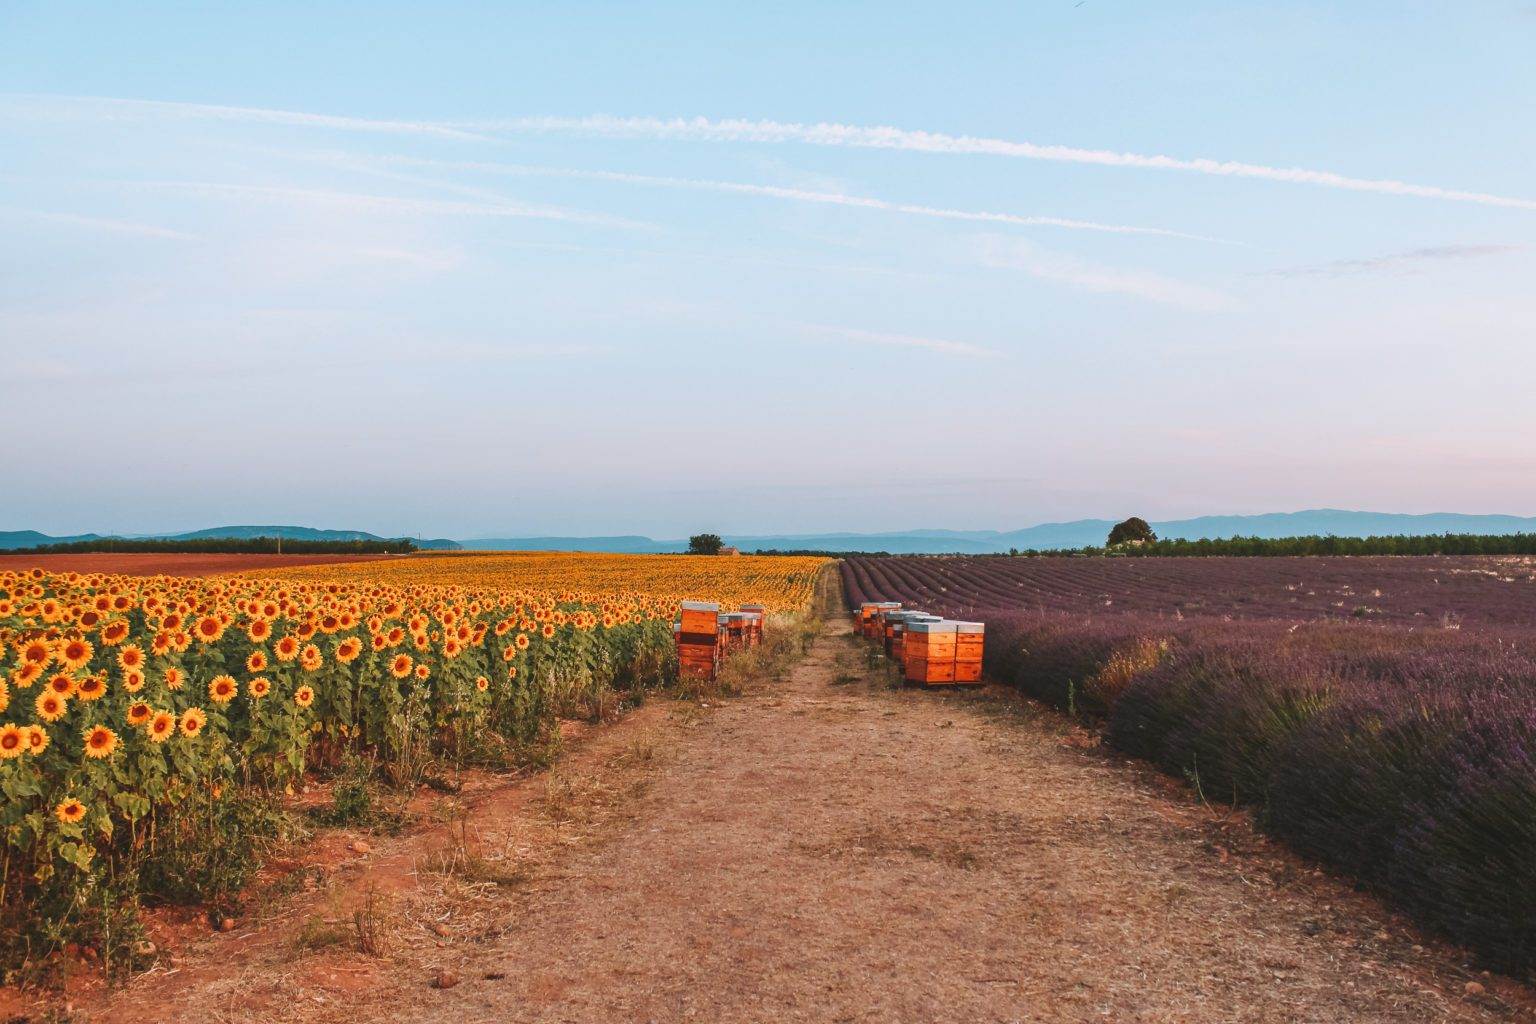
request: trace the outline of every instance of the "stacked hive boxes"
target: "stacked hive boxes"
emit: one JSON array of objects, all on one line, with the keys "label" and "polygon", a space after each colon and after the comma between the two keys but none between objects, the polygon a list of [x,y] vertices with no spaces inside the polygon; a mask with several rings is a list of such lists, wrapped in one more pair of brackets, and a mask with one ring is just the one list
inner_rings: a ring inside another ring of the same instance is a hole
[{"label": "stacked hive boxes", "polygon": [[974,683],[981,682],[985,626],[979,622],[957,621],[955,672],[954,681],[958,683]]},{"label": "stacked hive boxes", "polygon": [[859,633],[882,645],[887,656],[902,665],[906,680],[929,686],[953,683],[970,684],[981,682],[985,634],[985,624],[978,622],[950,620],[912,609],[901,609],[900,602],[862,602],[853,614]]},{"label": "stacked hive boxes", "polygon": [[749,616],[749,627],[748,646],[755,646],[762,642],[766,617],[766,607],[760,604],[745,604],[741,606],[741,611]]},{"label": "stacked hive boxes", "polygon": [[903,641],[903,662],[907,681],[928,685],[955,682],[956,623],[944,620],[934,621],[915,621],[904,624]]},{"label": "stacked hive boxes", "polygon": [[900,610],[900,602],[863,602],[858,611],[858,618],[860,631],[865,637],[876,640],[883,638],[883,617],[886,612]]},{"label": "stacked hive boxes", "polygon": [[684,601],[681,605],[680,621],[674,629],[679,660],[679,673],[682,678],[713,679],[718,665],[723,633],[719,626],[719,606],[712,602]]}]

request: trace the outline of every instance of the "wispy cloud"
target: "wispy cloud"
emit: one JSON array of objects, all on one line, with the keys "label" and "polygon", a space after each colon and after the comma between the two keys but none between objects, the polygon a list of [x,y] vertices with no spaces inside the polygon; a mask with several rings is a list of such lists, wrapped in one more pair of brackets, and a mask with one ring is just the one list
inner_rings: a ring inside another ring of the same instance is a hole
[{"label": "wispy cloud", "polygon": [[1236,300],[1216,290],[1147,271],[1103,266],[1072,255],[1049,251],[1021,240],[993,238],[982,243],[980,263],[991,268],[1019,271],[1033,277],[1092,292],[1124,294],[1151,302],[1202,312],[1228,311],[1237,308]]},{"label": "wispy cloud", "polygon": [[643,138],[722,142],[786,143],[953,154],[971,154],[1116,167],[1185,171],[1218,176],[1253,178],[1372,193],[1421,197],[1536,211],[1535,199],[1415,184],[1394,179],[1353,177],[1329,171],[1204,158],[1186,158],[1054,145],[878,126],[874,127],[831,123],[807,124],[733,119],[628,117],[598,116],[582,117],[530,117],[456,124],[463,129],[487,132],[558,132],[618,138]]},{"label": "wispy cloud", "polygon": [[36,94],[0,94],[0,116],[55,119],[73,116],[95,117],[107,120],[192,120],[255,123],[285,126],[325,128],[356,132],[419,135],[458,140],[485,141],[487,136],[460,128],[431,122],[375,119],[272,109],[198,103],[103,97]]},{"label": "wispy cloud", "polygon": [[340,162],[385,164],[512,175],[550,177],[738,194],[883,211],[915,216],[1026,227],[1050,227],[1120,234],[1161,236],[1220,243],[1226,240],[1163,228],[1105,223],[1062,217],[965,210],[889,201],[870,197],[769,185],[689,178],[477,161],[450,161],[402,156],[377,158],[339,157]]},{"label": "wispy cloud", "polygon": [[808,333],[834,337],[859,343],[922,349],[953,355],[973,357],[994,358],[1002,355],[1000,351],[966,342],[874,331],[830,325],[799,322],[790,325],[795,328]]},{"label": "wispy cloud", "polygon": [[212,198],[263,199],[284,202],[310,203],[366,212],[396,212],[409,214],[530,218],[619,227],[636,228],[647,226],[637,222],[564,208],[503,200],[492,203],[475,203],[452,200],[413,198],[317,189],[194,181],[142,181],[116,183],[123,186],[178,192]]},{"label": "wispy cloud", "polygon": [[1325,276],[1339,276],[1377,272],[1410,272],[1428,264],[1501,255],[1522,251],[1524,246],[1506,244],[1485,244],[1481,245],[1453,245],[1419,248],[1402,252],[1372,257],[1337,260],[1320,264],[1279,269],[1260,272],[1261,276],[1292,277]]},{"label": "wispy cloud", "polygon": [[189,241],[199,237],[189,233],[153,225],[60,212],[32,210],[10,207],[0,207],[0,216],[41,221],[117,233],[153,238]]}]

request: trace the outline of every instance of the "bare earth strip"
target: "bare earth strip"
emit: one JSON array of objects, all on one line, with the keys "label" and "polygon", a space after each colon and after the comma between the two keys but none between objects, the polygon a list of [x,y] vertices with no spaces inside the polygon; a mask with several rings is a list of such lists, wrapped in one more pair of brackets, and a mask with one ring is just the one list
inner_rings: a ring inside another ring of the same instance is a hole
[{"label": "bare earth strip", "polygon": [[[566,771],[587,772],[618,808],[585,832],[548,825],[550,797],[504,801],[504,817],[486,827],[516,838],[540,866],[528,885],[457,902],[401,895],[406,937],[384,958],[292,952],[271,943],[201,989],[151,975],[128,987],[98,1019],[498,1021],[955,1021],[1275,1022],[1532,1020],[1530,991],[1506,979],[1480,975],[1373,902],[1256,837],[1247,823],[1204,807],[1165,779],[1085,747],[1086,735],[1000,691],[949,696],[887,689],[842,620],[834,619],[788,680],[692,716],[654,706],[600,733]],[[614,751],[632,750],[640,729],[664,751],[650,769],[615,768]],[[453,971],[446,988],[428,984],[440,967]],[[426,932],[426,919],[451,925]]]}]

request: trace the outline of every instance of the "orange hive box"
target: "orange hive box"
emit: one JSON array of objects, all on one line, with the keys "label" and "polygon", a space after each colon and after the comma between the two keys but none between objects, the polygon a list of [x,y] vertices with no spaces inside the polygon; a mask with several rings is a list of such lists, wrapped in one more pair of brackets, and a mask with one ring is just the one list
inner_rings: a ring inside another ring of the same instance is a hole
[{"label": "orange hive box", "polygon": [[870,639],[881,639],[883,635],[883,617],[886,612],[900,610],[900,602],[878,602],[873,604],[868,615],[862,619],[863,634]]},{"label": "orange hive box", "polygon": [[985,623],[977,622],[957,621],[955,675],[955,682],[960,683],[977,683],[981,681],[984,649]]},{"label": "orange hive box", "polygon": [[903,657],[906,681],[928,685],[953,682],[955,678],[956,624],[950,621],[918,621],[904,624],[903,637]]},{"label": "orange hive box", "polygon": [[681,605],[680,621],[676,624],[675,631],[680,677],[697,679],[713,679],[718,667],[720,643],[720,633],[718,627],[718,604],[710,602],[684,601]]}]

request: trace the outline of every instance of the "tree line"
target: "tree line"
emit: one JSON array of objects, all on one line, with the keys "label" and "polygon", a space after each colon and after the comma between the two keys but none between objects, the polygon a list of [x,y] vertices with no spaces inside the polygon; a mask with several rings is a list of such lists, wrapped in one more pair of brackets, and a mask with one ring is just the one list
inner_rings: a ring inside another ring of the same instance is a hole
[{"label": "tree line", "polygon": [[248,538],[207,538],[185,539],[141,538],[101,538],[9,550],[5,554],[94,553],[98,552],[127,553],[266,554],[404,554],[419,550],[411,539],[369,540],[309,540],[272,537]]}]

